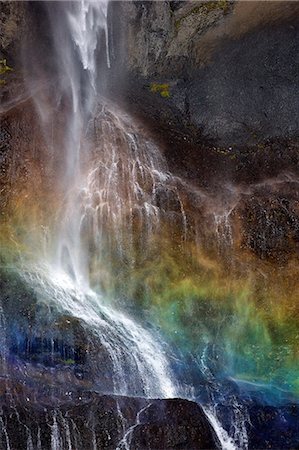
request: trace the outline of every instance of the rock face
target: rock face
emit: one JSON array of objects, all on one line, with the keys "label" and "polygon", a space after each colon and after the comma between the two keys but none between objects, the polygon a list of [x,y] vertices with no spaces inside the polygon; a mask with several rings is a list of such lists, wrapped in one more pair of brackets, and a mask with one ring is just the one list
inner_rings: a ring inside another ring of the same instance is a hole
[{"label": "rock face", "polygon": [[192,449],[203,448],[208,448],[210,449],[217,448],[217,441],[211,432],[211,428],[206,426],[206,419],[197,405],[189,402],[176,399],[165,401],[161,400],[151,403],[139,416],[140,423],[134,428],[131,443],[132,448],[149,449],[159,449],[188,448]]},{"label": "rock face", "polygon": [[0,97],[1,103],[0,112],[3,108],[5,103],[15,96],[18,97],[22,91],[22,76],[20,60],[21,54],[21,47],[22,37],[26,36],[26,40],[30,35],[30,19],[27,13],[28,11],[27,4],[23,2],[1,2],[0,9]]},{"label": "rock face", "polygon": [[6,51],[7,52],[11,53],[12,46],[16,47],[16,40],[20,40],[20,34],[17,34],[17,31],[20,31],[18,27],[23,27],[24,23],[25,5],[21,2],[4,2],[1,4],[0,17],[1,29],[0,33],[0,37],[1,53],[2,51],[4,56]]},{"label": "rock face", "polygon": [[[112,67],[109,73],[110,95],[112,99],[122,97],[124,108],[144,120],[162,144],[171,170],[193,184],[204,188],[204,193],[220,194],[218,201],[229,206],[228,222],[217,222],[216,228],[222,242],[233,240],[233,248],[268,265],[260,274],[277,272],[277,279],[288,279],[278,270],[289,262],[294,264],[294,272],[288,271],[290,296],[295,291],[290,278],[297,279],[299,228],[298,183],[295,176],[298,172],[298,6],[296,2],[232,2],[219,0],[206,2],[146,2],[110,2],[110,47]],[[111,362],[96,339],[74,317],[60,313],[46,303],[37,302],[36,295],[17,275],[1,271],[0,350],[1,384],[0,447],[6,449],[88,448],[127,449],[186,449],[217,448],[219,444],[202,410],[197,404],[181,400],[151,400],[102,396],[94,392],[95,386],[102,394],[111,388]],[[36,204],[55,206],[52,173],[59,166],[59,160],[53,164],[50,144],[59,148],[59,128],[63,128],[63,112],[57,115],[57,120],[48,136],[43,135],[22,69],[22,57],[28,59],[34,76],[37,59],[47,76],[52,77],[53,57],[47,35],[48,25],[43,2],[2,2],[0,14],[0,71],[1,124],[0,135],[1,165],[1,218],[6,228],[21,203],[31,219],[21,212],[9,233],[1,233],[1,239],[17,246],[20,225],[31,233],[43,227],[33,227]],[[298,408],[294,405],[283,408],[267,407],[252,404],[249,408],[251,424],[248,428],[250,448],[298,448]],[[189,198],[186,205],[208,230],[213,228],[204,206]],[[37,36],[41,39],[34,48],[40,50],[35,55],[22,53],[22,36],[29,41]],[[158,203],[166,203],[162,196]],[[40,198],[44,191],[50,194]],[[175,206],[180,212],[182,204]]]},{"label": "rock face", "polygon": [[0,449],[18,449],[26,448],[47,449],[59,448],[90,449],[94,448],[109,449],[171,449],[175,448],[188,449],[213,449],[219,448],[218,440],[202,409],[198,404],[179,399],[161,400],[109,396],[93,392],[94,386],[103,393],[114,389],[111,385],[111,375],[113,371],[109,357],[91,332],[84,327],[80,320],[60,313],[50,305],[37,300],[37,294],[15,273],[1,272],[1,328],[0,339],[1,343],[0,364],[1,380],[0,387]]},{"label": "rock face", "polygon": [[60,311],[58,306],[42,291],[40,296],[30,285],[15,272],[1,271],[1,294],[0,298],[3,322],[2,331],[2,357],[1,372],[4,377],[8,377],[11,383],[29,383],[32,389],[39,393],[40,398],[46,398],[49,393],[50,385],[57,395],[62,395],[62,392],[75,386],[82,389],[89,389],[95,385],[102,392],[113,392],[113,383],[111,375],[113,371],[112,363],[108,353],[96,336],[78,319]]},{"label": "rock face", "polygon": [[290,180],[281,181],[281,186],[272,186],[256,189],[253,195],[244,202],[242,216],[247,219],[247,223],[244,219],[244,240],[243,244],[251,250],[260,258],[276,261],[281,265],[291,257],[296,257],[298,252],[299,234],[299,221],[297,195],[297,186]]},{"label": "rock face", "polygon": [[149,400],[134,398],[107,396],[102,397],[93,392],[75,394],[67,391],[68,400],[56,407],[52,405],[32,402],[32,398],[16,399],[11,407],[6,404],[2,405],[0,442],[3,449],[9,448],[14,450],[26,448],[36,448],[45,450],[70,448],[87,450],[97,448],[110,450],[131,448],[135,450],[158,449],[219,449],[219,443],[201,408],[194,403],[179,399],[167,400]]},{"label": "rock face", "polygon": [[[112,15],[116,23],[116,33],[121,35],[122,47],[115,51],[117,64],[123,55],[123,69],[127,74],[124,94],[135,112],[153,123],[156,132],[162,131],[172,141],[179,138],[179,142],[210,146],[231,147],[238,158],[239,151],[245,148],[255,148],[266,140],[291,139],[298,135],[298,107],[295,94],[298,84],[298,27],[299,7],[293,2],[254,3],[250,2],[192,2],[126,2],[115,6]],[[191,164],[188,169],[192,172]]]},{"label": "rock face", "polygon": [[262,447],[266,449],[283,449],[299,449],[299,412],[298,405],[285,405],[284,407],[278,408],[271,406],[253,405],[250,407],[251,426],[249,429],[249,436],[250,448],[255,449],[259,449]]}]

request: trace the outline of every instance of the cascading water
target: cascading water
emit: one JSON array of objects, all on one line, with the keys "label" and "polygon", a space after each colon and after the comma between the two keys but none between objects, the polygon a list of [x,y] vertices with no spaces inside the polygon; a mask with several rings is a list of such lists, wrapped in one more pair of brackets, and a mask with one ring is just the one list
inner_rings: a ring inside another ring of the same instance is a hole
[{"label": "cascading water", "polygon": [[[55,14],[53,20],[53,26],[55,21],[54,36],[56,36],[55,51],[61,67],[59,75],[66,84],[66,94],[70,105],[67,113],[66,128],[64,134],[64,141],[66,156],[65,172],[63,176],[65,185],[67,211],[72,204],[72,216],[65,215],[61,218],[62,222],[57,232],[57,258],[56,263],[61,269],[65,269],[74,276],[77,282],[88,285],[88,274],[86,256],[81,242],[80,227],[80,211],[75,206],[78,193],[82,189],[83,177],[81,167],[84,156],[82,152],[82,140],[87,123],[94,109],[96,100],[98,76],[96,54],[99,38],[104,38],[107,44],[107,63],[109,66],[108,36],[107,29],[107,0],[96,2],[83,1],[72,4],[64,10],[65,20],[57,23]],[[66,50],[59,40],[62,33],[61,27],[65,27],[71,37]]]},{"label": "cascading water", "polygon": [[[1,172],[5,179],[1,188],[0,253],[0,444],[1,448],[54,449],[138,448],[142,440],[152,448],[164,446],[162,435],[174,439],[173,447],[184,446],[178,433],[197,440],[184,448],[220,447],[226,450],[260,448],[298,448],[298,357],[297,246],[299,238],[297,150],[287,147],[286,171],[267,179],[273,159],[274,174],[278,173],[281,154],[272,156],[272,143],[257,143],[258,153],[235,148],[213,148],[202,140],[192,143],[193,129],[184,136],[180,125],[172,121],[164,143],[154,137],[145,126],[118,107],[142,113],[140,95],[150,109],[145,112],[154,119],[157,107],[167,114],[182,109],[191,121],[194,105],[187,97],[197,87],[198,79],[180,79],[181,72],[157,80],[154,75],[126,77],[138,66],[144,49],[145,66],[164,52],[160,44],[166,36],[180,42],[189,23],[189,7],[192,28],[198,16],[204,22],[210,18],[230,20],[230,4],[226,15],[216,4],[209,8],[203,4],[195,11],[189,2],[165,2],[156,9],[156,3],[85,1],[75,2],[31,2],[5,7],[0,20],[14,10],[26,15],[21,45],[22,56],[11,62],[0,59],[1,109]],[[176,60],[168,66],[189,71],[184,55],[182,65]],[[124,24],[128,24],[128,43],[120,40]],[[217,78],[207,85],[207,99],[217,83]],[[207,67],[198,67],[200,77],[214,65],[207,61]],[[12,86],[3,79],[3,69],[12,77]],[[11,21],[7,19],[5,33],[11,34]],[[267,171],[256,166],[266,158]],[[221,55],[227,56],[228,41]],[[130,97],[134,105],[123,105]]]},{"label": "cascading water", "polygon": [[[62,148],[56,150],[65,152],[65,157],[60,175],[60,181],[64,191],[63,206],[58,215],[56,230],[54,236],[54,245],[50,242],[49,249],[43,262],[39,263],[39,269],[35,268],[24,275],[25,279],[35,290],[41,299],[61,311],[80,319],[83,323],[97,338],[110,366],[112,383],[101,387],[104,391],[124,395],[143,395],[147,397],[175,397],[176,391],[170,369],[162,347],[149,332],[123,314],[104,306],[102,296],[92,291],[89,285],[89,256],[85,222],[90,184],[94,182],[96,170],[86,170],[86,162],[90,157],[84,140],[90,118],[94,115],[97,99],[97,86],[100,82],[97,67],[96,53],[101,41],[105,42],[106,54],[106,63],[109,68],[109,57],[107,23],[107,1],[94,2],[83,1],[66,4],[62,10],[64,17],[59,16],[52,4],[48,9],[53,29],[55,58],[58,66],[57,102],[66,102],[67,106],[64,132],[62,138]],[[113,219],[117,208],[122,215],[120,191],[116,190],[111,197],[117,174],[114,170],[117,157],[113,139],[113,128],[109,130],[109,121],[104,121],[102,134],[100,138],[106,149],[105,155],[98,155],[100,160],[99,167],[107,165],[109,172],[108,177],[98,172],[98,181],[103,184],[102,194],[106,197],[107,208],[113,208]],[[44,99],[37,93],[34,98],[43,121],[43,127],[48,130],[52,119],[51,114],[45,111]],[[97,217],[99,226],[105,221],[104,211]],[[104,236],[96,237],[96,253]],[[101,194],[98,190],[91,195]],[[112,152],[107,161],[108,152]]]},{"label": "cascading water", "polygon": [[[183,248],[190,233],[197,234],[197,225],[187,208],[191,201],[201,206],[206,200],[206,195],[169,172],[166,162],[157,146],[141,132],[132,119],[97,96],[101,82],[98,57],[99,50],[104,49],[106,67],[110,66],[107,20],[108,1],[63,2],[57,9],[52,3],[47,6],[52,29],[53,49],[55,64],[55,86],[51,100],[40,90],[30,89],[43,127],[45,139],[53,154],[53,160],[59,160],[56,182],[63,193],[54,229],[43,256],[37,265],[26,265],[21,274],[26,283],[32,288],[40,304],[79,320],[101,350],[90,363],[99,375],[95,379],[95,387],[106,393],[154,398],[185,397],[194,400],[190,388],[176,378],[166,355],[167,346],[156,331],[150,332],[121,311],[111,307],[106,300],[105,269],[113,265],[113,259],[133,270],[144,261],[152,250],[154,236],[158,235],[163,242],[164,228],[170,228],[179,246]],[[246,438],[243,443],[234,431],[228,435],[218,422],[215,400],[212,395],[204,410],[217,434],[223,449],[246,448]],[[217,233],[225,235],[227,247],[232,242],[228,215],[223,217],[213,214]],[[52,448],[60,448],[62,440],[57,423],[65,420],[54,412],[51,439]],[[55,140],[50,132],[55,122],[55,108],[62,112],[62,130]],[[214,389],[221,389],[202,366],[200,370]],[[126,436],[131,432],[127,430],[119,448],[127,448]],[[52,360],[54,356],[54,340],[51,340]],[[37,80],[32,77],[29,87]]]}]

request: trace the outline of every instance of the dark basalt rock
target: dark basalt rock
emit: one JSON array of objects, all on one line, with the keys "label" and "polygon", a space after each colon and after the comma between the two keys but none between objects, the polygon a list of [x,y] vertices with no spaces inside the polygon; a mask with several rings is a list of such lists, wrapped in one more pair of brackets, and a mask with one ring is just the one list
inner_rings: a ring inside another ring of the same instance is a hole
[{"label": "dark basalt rock", "polygon": [[207,426],[205,417],[197,404],[177,399],[166,400],[168,401],[159,400],[152,403],[139,415],[140,424],[135,427],[131,442],[132,448],[153,449],[166,449],[187,448],[194,449],[203,448],[210,449],[217,448],[217,443],[213,435],[211,426]]},{"label": "dark basalt rock", "polygon": [[[277,450],[297,450],[299,447],[299,407],[298,403],[287,402],[283,402],[279,405],[275,404],[269,404],[266,397],[270,398],[272,392],[270,388],[268,392],[247,391],[244,395],[242,406],[246,412],[244,416],[244,422],[247,432],[248,449],[253,450],[270,449]],[[227,430],[230,431],[234,420],[231,414],[232,410],[221,402],[217,406],[217,413],[223,427]]]},{"label": "dark basalt rock", "polygon": [[299,217],[297,193],[298,191],[298,185],[295,179],[285,177],[266,184],[255,187],[243,200],[240,204],[239,215],[242,219],[243,232],[243,246],[248,248],[256,254],[261,259],[276,262],[280,265],[286,263],[291,257],[298,258],[299,236]]},{"label": "dark basalt rock", "polygon": [[[166,144],[166,154],[173,170],[201,184],[214,178],[236,181],[251,181],[261,176],[276,175],[279,160],[284,168],[298,168],[298,157],[289,147],[292,142],[298,142],[298,105],[295,91],[298,84],[298,26],[299,10],[296,2],[273,2],[266,6],[260,1],[254,7],[248,2],[186,2],[174,9],[166,2],[151,2],[128,2],[120,8],[117,1],[111,12],[116,37],[115,42],[121,42],[121,46],[115,50],[110,80],[112,96],[122,93],[125,103],[135,115],[143,119]],[[166,90],[159,90],[159,86],[167,86]],[[223,157],[223,149],[229,152]],[[122,84],[118,81],[121,72]],[[167,31],[161,33],[161,28]]]},{"label": "dark basalt rock", "polygon": [[111,396],[100,396],[94,392],[67,393],[67,401],[62,402],[52,398],[52,404],[40,402],[36,403],[22,391],[23,396],[19,394],[12,402],[2,402],[2,412],[0,418],[0,440],[1,448],[14,450],[28,448],[28,442],[32,447],[45,450],[56,448],[60,450],[69,448],[89,450],[96,448],[111,450],[130,448],[135,450],[156,449],[215,449],[219,448],[218,440],[202,410],[197,404],[184,400],[177,399],[167,400],[149,400],[145,399]]},{"label": "dark basalt rock", "polygon": [[[0,448],[14,450],[26,448],[33,448],[46,450],[56,448],[60,450],[69,448],[89,450],[94,448],[109,449],[123,448],[142,449],[219,449],[217,438],[201,407],[195,403],[180,399],[164,400],[153,400],[138,398],[117,397],[103,394],[112,390],[111,381],[112,368],[108,356],[92,333],[83,327],[78,319],[60,313],[50,304],[43,304],[39,298],[37,292],[15,271],[1,270],[1,299],[3,327],[1,337],[0,370],[1,374],[0,389]],[[99,393],[92,391],[95,385]]]},{"label": "dark basalt rock", "polygon": [[1,351],[4,361],[0,359],[0,371],[5,378],[9,374],[9,380],[20,382],[32,383],[41,396],[46,387],[45,383],[60,392],[75,386],[89,388],[96,382],[98,387],[104,392],[111,392],[113,387],[111,378],[112,364],[109,356],[99,341],[93,333],[85,328],[79,319],[60,312],[54,304],[45,304],[39,297],[37,293],[16,271],[2,270],[0,274],[0,300],[3,324],[1,337],[3,341]]},{"label": "dark basalt rock", "polygon": [[277,450],[284,449],[299,449],[299,407],[295,404],[286,405],[281,407],[269,406],[264,406],[253,403],[249,409],[250,415],[250,424],[248,428],[249,448],[257,450],[261,448],[266,449],[273,449]]}]

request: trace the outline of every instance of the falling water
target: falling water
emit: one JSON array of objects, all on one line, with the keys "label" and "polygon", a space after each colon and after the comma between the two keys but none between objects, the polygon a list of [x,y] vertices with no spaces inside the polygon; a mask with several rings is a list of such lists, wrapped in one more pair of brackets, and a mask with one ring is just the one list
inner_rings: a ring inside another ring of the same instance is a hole
[{"label": "falling water", "polygon": [[46,266],[43,270],[39,269],[23,274],[24,278],[35,290],[41,301],[53,306],[60,311],[80,319],[89,332],[98,340],[101,351],[101,357],[106,356],[106,365],[111,364],[110,383],[103,386],[100,376],[102,371],[99,360],[99,381],[102,391],[116,394],[166,398],[176,396],[175,386],[171,380],[171,375],[166,358],[162,349],[149,332],[122,313],[103,306],[102,298],[92,291],[82,291],[67,274],[56,272]]},{"label": "falling water", "polygon": [[[66,25],[71,38],[71,42],[66,61],[65,49],[57,41],[55,48],[62,64],[62,71],[61,76],[66,78],[69,90],[68,95],[71,105],[68,115],[65,133],[65,149],[67,154],[65,172],[66,201],[64,206],[68,212],[72,205],[72,216],[66,215],[62,216],[62,222],[57,234],[58,239],[57,243],[56,264],[63,270],[68,270],[78,283],[88,285],[88,273],[84,250],[80,242],[81,238],[80,231],[80,212],[76,207],[77,193],[82,189],[83,177],[81,169],[82,160],[84,159],[82,141],[87,123],[93,112],[96,104],[98,76],[96,54],[100,38],[105,39],[107,52],[107,64],[109,65],[109,58],[107,24],[107,1],[92,2],[83,0],[72,3],[70,8],[65,7],[66,21],[57,22],[62,26]],[[55,25],[55,36],[57,31],[57,25]]]},{"label": "falling water", "polygon": [[[136,240],[138,239],[144,258],[149,250],[151,237],[160,230],[162,223],[177,224],[182,231],[182,240],[187,232],[187,219],[180,193],[182,181],[170,173],[166,162],[157,146],[152,140],[143,135],[129,116],[123,113],[105,105],[97,115],[95,122],[95,131],[92,135],[92,140],[95,144],[94,157],[91,170],[87,174],[85,187],[81,192],[80,200],[82,212],[81,225],[88,235],[91,242],[91,247],[96,249],[92,256],[95,264],[101,264],[113,252],[113,243],[119,260],[123,260],[134,266]],[[105,242],[107,248],[107,235],[109,239],[108,250],[105,254]]]},{"label": "falling water", "polygon": [[[166,398],[176,396],[176,388],[162,344],[158,343],[150,333],[124,314],[104,305],[103,295],[91,290],[89,280],[90,256],[88,240],[92,238],[86,224],[88,212],[92,210],[92,201],[97,216],[93,234],[96,245],[93,252],[98,254],[105,237],[102,228],[105,221],[105,207],[112,222],[112,233],[119,237],[121,225],[118,220],[123,214],[124,205],[127,199],[121,196],[121,190],[125,190],[124,182],[133,186],[135,201],[141,193],[137,180],[141,170],[147,171],[146,177],[150,176],[155,190],[152,172],[162,165],[154,162],[160,155],[149,147],[138,150],[132,131],[126,131],[126,139],[130,141],[131,155],[116,154],[120,147],[115,144],[116,133],[123,124],[117,115],[103,116],[99,145],[106,151],[96,155],[93,164],[86,138],[90,119],[95,116],[98,100],[98,88],[101,82],[97,55],[102,45],[105,49],[105,65],[110,66],[108,34],[107,29],[107,1],[84,1],[67,3],[57,7],[51,3],[47,6],[52,29],[57,75],[54,103],[58,109],[62,103],[66,105],[63,136],[60,140],[61,147],[54,150],[57,154],[63,152],[62,167],[58,174],[58,181],[64,192],[64,196],[57,220],[56,231],[43,260],[38,265],[25,270],[21,275],[34,289],[39,299],[58,310],[78,318],[99,343],[102,358],[106,357],[106,364],[110,371],[110,383],[103,385],[99,375],[99,383],[102,391],[116,394]],[[53,118],[42,92],[36,92],[33,97],[41,119],[46,137]],[[119,180],[115,168],[119,159],[124,165],[129,161],[131,178]],[[156,210],[149,200],[141,199],[149,223]],[[57,422],[54,416],[52,434],[57,443]],[[133,198],[128,208],[133,210]],[[99,373],[102,369],[99,358]]]},{"label": "falling water", "polygon": [[[184,393],[175,378],[166,355],[167,345],[127,315],[106,305],[103,292],[92,290],[91,271],[99,274],[99,268],[108,263],[106,254],[114,248],[119,259],[126,258],[127,263],[134,266],[136,230],[142,244],[142,251],[146,253],[147,243],[153,234],[159,232],[162,221],[182,230],[180,238],[183,246],[186,241],[192,219],[187,212],[188,195],[192,195],[199,204],[204,200],[204,194],[194,190],[179,178],[172,175],[158,147],[138,130],[132,119],[104,101],[98,94],[101,81],[98,57],[100,47],[105,49],[105,64],[109,70],[110,63],[107,21],[108,2],[104,0],[96,2],[82,0],[81,2],[67,2],[57,9],[49,4],[48,11],[51,24],[57,76],[54,97],[51,102],[55,106],[50,112],[47,100],[40,91],[34,92],[33,96],[49,146],[53,145],[48,133],[54,123],[55,107],[64,109],[64,129],[59,148],[52,149],[63,161],[56,177],[64,194],[53,239],[38,267],[27,267],[22,276],[34,289],[40,301],[53,306],[59,311],[79,319],[87,330],[94,336],[106,358],[112,379],[101,390],[115,394],[144,396],[150,398],[184,397]],[[223,449],[231,450],[236,447],[233,441],[221,427],[212,406],[208,405],[205,411],[220,440]],[[227,240],[232,239],[227,215],[224,219],[215,216],[216,232],[224,234]],[[61,448],[61,439],[58,423],[58,416],[53,415],[51,441],[52,448]],[[128,430],[118,448],[129,448],[130,429]]]}]

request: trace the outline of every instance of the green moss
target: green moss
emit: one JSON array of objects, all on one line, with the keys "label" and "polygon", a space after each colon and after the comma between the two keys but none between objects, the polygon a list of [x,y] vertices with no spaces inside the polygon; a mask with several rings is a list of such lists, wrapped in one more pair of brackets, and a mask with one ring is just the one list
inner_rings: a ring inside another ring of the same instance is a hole
[{"label": "green moss", "polygon": [[[1,61],[0,59],[0,76],[6,74],[8,72],[12,71],[13,69],[7,65],[7,63],[6,59],[2,59]],[[0,85],[4,85],[6,82],[6,80],[4,79],[0,79]]]},{"label": "green moss", "polygon": [[62,362],[65,362],[63,363],[67,365],[71,365],[75,364],[75,363],[74,359],[68,358],[70,359],[67,359]]},{"label": "green moss", "polygon": [[170,96],[170,88],[169,83],[151,83],[150,88],[150,90],[151,92],[160,94],[161,97],[165,98],[169,98]]},{"label": "green moss", "polygon": [[9,71],[12,71],[13,69],[7,65],[6,59],[2,59],[1,61],[0,59],[0,75],[1,75]]}]

